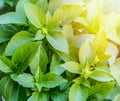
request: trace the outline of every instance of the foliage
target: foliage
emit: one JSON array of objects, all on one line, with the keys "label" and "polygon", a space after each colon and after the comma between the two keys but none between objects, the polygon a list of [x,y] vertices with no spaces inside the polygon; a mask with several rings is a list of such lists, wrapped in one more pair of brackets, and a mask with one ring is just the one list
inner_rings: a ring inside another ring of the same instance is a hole
[{"label": "foliage", "polygon": [[[8,13],[8,12],[0,16],[0,92],[5,100],[6,101],[99,101],[108,100],[117,101],[120,97],[120,93],[119,89],[120,83],[120,59],[117,58],[119,49],[118,51],[117,45],[120,45],[119,21],[119,14],[113,14],[104,12],[106,11],[100,6],[106,2],[103,0],[59,0],[19,0],[14,11]],[[110,22],[111,17],[114,21]],[[10,0],[6,0],[7,3]],[[12,1],[8,3],[11,4]]]}]

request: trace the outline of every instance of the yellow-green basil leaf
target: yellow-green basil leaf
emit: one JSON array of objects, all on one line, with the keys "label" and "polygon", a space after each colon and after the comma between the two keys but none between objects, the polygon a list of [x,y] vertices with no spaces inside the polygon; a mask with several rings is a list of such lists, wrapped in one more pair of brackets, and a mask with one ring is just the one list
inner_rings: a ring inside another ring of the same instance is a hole
[{"label": "yellow-green basil leaf", "polygon": [[106,36],[106,34],[104,30],[102,29],[101,28],[93,40],[93,43],[92,41],[93,48],[96,53],[98,57],[98,59],[102,61],[107,59],[110,58],[110,55],[105,54],[106,48],[107,50],[108,42]]},{"label": "yellow-green basil leaf", "polygon": [[86,63],[92,64],[95,58],[95,53],[91,44],[89,44],[91,43],[87,41],[83,43],[80,48],[79,53],[79,59],[80,63],[84,66],[86,65]]},{"label": "yellow-green basil leaf", "polygon": [[72,73],[80,74],[82,72],[82,68],[80,64],[76,62],[72,61],[68,62],[67,62],[61,65],[61,67],[65,68],[66,70]]},{"label": "yellow-green basil leaf", "polygon": [[34,40],[41,40],[45,38],[45,34],[43,34],[41,30],[38,30],[35,36]]},{"label": "yellow-green basil leaf", "polygon": [[98,81],[102,82],[106,82],[113,81],[114,80],[112,76],[110,76],[112,75],[108,73],[103,71],[95,70],[94,71],[93,70],[89,76],[91,78]]},{"label": "yellow-green basil leaf", "polygon": [[63,25],[72,21],[76,18],[80,16],[82,14],[80,13],[84,13],[82,12],[86,10],[82,9],[84,8],[78,5],[65,5],[60,7],[55,11],[55,12],[53,16],[53,19],[57,19],[55,20],[59,21],[60,24]]},{"label": "yellow-green basil leaf", "polygon": [[39,0],[35,3],[46,13],[48,9],[48,0]]},{"label": "yellow-green basil leaf", "polygon": [[27,17],[30,21],[36,28],[40,28],[46,23],[46,19],[45,14],[39,7],[31,3],[25,3],[24,8],[25,8],[25,12]]}]

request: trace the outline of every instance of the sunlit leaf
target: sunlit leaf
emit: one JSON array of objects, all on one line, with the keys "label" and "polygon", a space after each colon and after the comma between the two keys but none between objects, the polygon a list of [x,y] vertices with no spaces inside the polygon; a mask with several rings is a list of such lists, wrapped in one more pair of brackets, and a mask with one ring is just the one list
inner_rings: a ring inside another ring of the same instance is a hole
[{"label": "sunlit leaf", "polygon": [[40,28],[45,24],[46,20],[45,14],[44,13],[38,6],[31,3],[25,3],[24,8],[25,8],[25,12],[27,17],[30,21],[35,27]]},{"label": "sunlit leaf", "polygon": [[60,24],[63,25],[72,21],[76,18],[80,16],[81,14],[82,12],[83,14],[84,9],[82,8],[78,5],[65,5],[60,7],[55,11],[55,12],[53,16],[53,19],[57,19],[55,20],[59,21]]},{"label": "sunlit leaf", "polygon": [[61,67],[65,68],[66,70],[72,73],[80,74],[82,72],[82,68],[80,64],[76,62],[72,61],[68,62],[67,62],[61,65]]},{"label": "sunlit leaf", "polygon": [[92,46],[90,43],[90,42],[87,41],[81,45],[79,53],[79,59],[80,63],[84,66],[86,65],[86,63],[92,64],[92,62],[93,62],[95,58],[95,54]]},{"label": "sunlit leaf", "polygon": [[94,70],[94,72],[93,70],[89,76],[91,78],[98,81],[105,82],[113,81],[114,80],[112,76],[108,73],[102,71],[96,70]]}]

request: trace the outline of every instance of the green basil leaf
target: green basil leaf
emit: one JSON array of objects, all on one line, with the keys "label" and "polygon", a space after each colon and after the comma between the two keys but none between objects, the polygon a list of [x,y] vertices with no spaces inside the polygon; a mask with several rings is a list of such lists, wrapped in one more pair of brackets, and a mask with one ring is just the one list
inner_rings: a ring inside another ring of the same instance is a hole
[{"label": "green basil leaf", "polygon": [[45,93],[41,92],[40,93],[38,92],[33,92],[32,95],[28,100],[29,101],[48,101],[48,97]]},{"label": "green basil leaf", "polygon": [[95,69],[98,70],[105,72],[110,73],[110,69],[107,64],[99,63],[97,65],[96,63]]},{"label": "green basil leaf", "polygon": [[92,64],[95,58],[95,54],[91,44],[87,41],[81,45],[79,52],[79,59],[80,63],[84,66],[86,65],[86,63]]},{"label": "green basil leaf", "polygon": [[43,34],[41,30],[38,30],[35,36],[34,40],[41,40],[45,38],[45,34]]},{"label": "green basil leaf", "polygon": [[119,101],[120,97],[120,93],[118,93],[114,99],[113,101]]},{"label": "green basil leaf", "polygon": [[69,94],[69,101],[86,101],[88,96],[88,92],[87,88],[83,87],[85,86],[81,86],[78,84],[73,84],[70,89]]},{"label": "green basil leaf", "polygon": [[72,24],[65,24],[62,29],[63,29],[63,33],[69,43],[72,43],[73,41],[74,36],[74,32]]},{"label": "green basil leaf", "polygon": [[16,24],[26,24],[26,21],[25,16],[24,18],[21,14],[13,12],[9,12],[11,13],[7,13],[5,14],[0,16],[0,24],[11,24],[9,23]]},{"label": "green basil leaf", "polygon": [[7,46],[4,53],[5,56],[12,56],[16,49],[24,44],[29,42],[32,41],[32,36],[29,32],[25,31],[21,31],[17,33],[12,37]]},{"label": "green basil leaf", "polygon": [[106,82],[102,83],[98,83],[90,88],[89,91],[89,96],[94,95],[99,99],[101,99],[98,101],[102,101],[110,92],[113,88],[114,86],[114,82]]},{"label": "green basil leaf", "polygon": [[51,46],[57,50],[61,52],[63,52],[67,53],[68,51],[68,44],[66,39],[62,36],[58,34],[54,35],[50,36],[52,35],[47,35],[46,37]]},{"label": "green basil leaf", "polygon": [[92,43],[93,48],[95,52],[98,57],[98,59],[102,61],[107,59],[108,60],[110,56],[106,54],[105,53],[108,45],[108,41],[106,36],[106,32],[101,28],[96,35],[93,40]]},{"label": "green basil leaf", "polygon": [[119,86],[120,84],[120,77],[119,79],[120,75],[120,58],[118,58],[115,62],[110,68],[111,73],[113,77],[114,77],[118,84]]},{"label": "green basil leaf", "polygon": [[53,101],[68,101],[68,90],[65,91],[60,93],[58,92],[56,92],[52,93],[51,97]]},{"label": "green basil leaf", "polygon": [[41,92],[43,87],[42,87],[40,83],[35,83],[36,87],[37,87],[39,92]]},{"label": "green basil leaf", "polygon": [[54,54],[52,57],[52,60],[50,66],[50,72],[53,73],[60,75],[61,74],[65,71],[64,68],[63,69],[60,65],[61,63],[58,57]]},{"label": "green basil leaf", "polygon": [[42,45],[40,45],[35,55],[30,63],[30,68],[33,75],[35,75],[37,71],[37,68],[40,68],[40,72],[41,71],[44,73],[46,70],[48,62],[48,57],[46,51]]},{"label": "green basil leaf", "polygon": [[33,88],[35,85],[34,79],[32,75],[27,73],[24,73],[19,75],[13,74],[11,75],[12,79],[16,81],[21,85],[24,87],[29,88]]},{"label": "green basil leaf", "polygon": [[73,45],[69,45],[69,55],[74,61],[79,62],[79,48]]},{"label": "green basil leaf", "polygon": [[9,73],[13,72],[12,67],[13,64],[12,63],[9,59],[3,56],[0,56],[0,70],[5,73]]},{"label": "green basil leaf", "polygon": [[4,55],[3,54],[7,45],[7,43],[1,43],[0,46],[0,55]]},{"label": "green basil leaf", "polygon": [[91,78],[98,81],[104,82],[108,82],[114,80],[112,76],[110,76],[112,75],[103,71],[95,70],[91,72],[89,76]]},{"label": "green basil leaf", "polygon": [[46,13],[48,8],[48,0],[39,0],[35,3]]},{"label": "green basil leaf", "polygon": [[12,61],[17,65],[14,69],[19,72],[22,71],[26,70],[27,67],[35,55],[37,51],[40,44],[39,42],[32,42],[28,43],[18,48],[14,53],[12,57]]},{"label": "green basil leaf", "polygon": [[28,2],[29,1],[31,0],[19,0],[16,6],[16,12],[21,14],[21,15],[25,16],[25,10],[23,9],[24,7],[24,3]]},{"label": "green basil leaf", "polygon": [[61,67],[65,68],[66,70],[72,73],[75,73],[80,74],[82,72],[82,68],[80,64],[76,62],[72,61],[68,62],[67,62],[61,65]]},{"label": "green basil leaf", "polygon": [[0,92],[4,98],[5,100],[6,101],[11,101],[9,100],[10,98],[13,87],[13,83],[12,80],[8,77],[3,77],[0,81]]},{"label": "green basil leaf", "polygon": [[61,84],[66,82],[66,80],[60,76],[52,73],[48,73],[48,74],[43,75],[41,79],[40,78],[40,83],[43,87],[52,88],[56,87],[57,86],[61,85]]},{"label": "green basil leaf", "polygon": [[27,98],[25,88],[21,86],[16,84],[17,83],[13,83],[13,88],[11,93],[10,100],[8,101],[27,101]]},{"label": "green basil leaf", "polygon": [[0,43],[7,41],[11,38],[11,35],[3,31],[0,31]]},{"label": "green basil leaf", "polygon": [[25,3],[24,7],[25,11],[27,17],[33,25],[37,28],[41,28],[46,22],[46,17],[43,11],[37,6],[31,3]]},{"label": "green basil leaf", "polygon": [[46,51],[42,45],[40,48],[40,58],[39,65],[42,72],[45,73],[47,68],[48,60],[47,52]]}]

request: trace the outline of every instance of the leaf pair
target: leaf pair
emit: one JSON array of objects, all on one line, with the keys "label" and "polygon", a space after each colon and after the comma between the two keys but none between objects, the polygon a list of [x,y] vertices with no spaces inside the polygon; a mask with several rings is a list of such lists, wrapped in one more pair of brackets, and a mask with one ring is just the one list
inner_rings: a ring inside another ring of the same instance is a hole
[{"label": "leaf pair", "polygon": [[38,48],[39,44],[39,42],[30,42],[32,43],[28,43],[18,48],[14,53],[12,57],[12,60],[11,61],[5,57],[3,56],[0,57],[0,63],[1,61],[0,70],[6,73],[17,72],[21,72],[25,70],[26,70],[26,69],[28,66],[30,62],[34,56]]},{"label": "leaf pair", "polygon": [[[81,15],[81,12],[82,14],[84,10],[79,6],[77,5],[64,5],[66,6],[62,6],[57,9],[53,15],[53,19],[58,21],[59,23],[63,24],[68,23],[72,21],[77,17]],[[42,10],[42,9],[35,5],[30,3],[25,3],[25,9],[26,15],[27,17],[30,21],[35,27],[40,28],[44,25],[46,24],[46,18],[45,14]]]},{"label": "leaf pair", "polygon": [[75,73],[80,74],[82,71],[83,67],[85,67],[87,63],[92,64],[95,58],[95,54],[93,50],[92,45],[87,41],[83,44],[82,45],[80,48],[79,53],[79,62],[81,63],[73,62],[75,61],[66,62],[65,64],[61,65],[63,67],[67,70],[72,73]]},{"label": "leaf pair", "polygon": [[59,85],[61,85],[61,84],[66,82],[66,80],[60,76],[53,73],[48,73],[40,76],[39,81],[37,82],[35,81],[33,76],[32,75],[27,73],[24,73],[19,75],[13,74],[11,75],[12,79],[16,81],[21,85],[24,87],[29,88],[34,88],[35,86],[36,85],[38,89],[38,91],[40,91],[40,87],[42,87],[53,88]]}]

